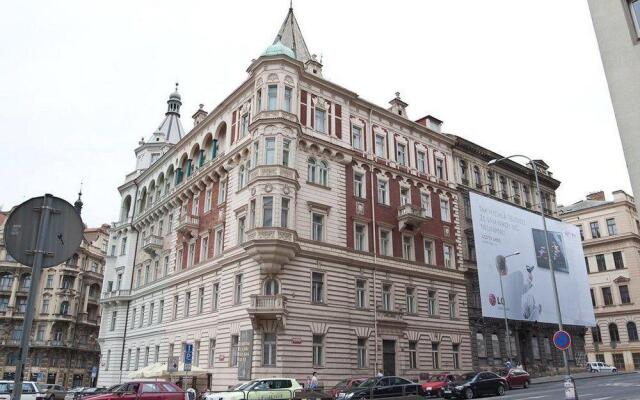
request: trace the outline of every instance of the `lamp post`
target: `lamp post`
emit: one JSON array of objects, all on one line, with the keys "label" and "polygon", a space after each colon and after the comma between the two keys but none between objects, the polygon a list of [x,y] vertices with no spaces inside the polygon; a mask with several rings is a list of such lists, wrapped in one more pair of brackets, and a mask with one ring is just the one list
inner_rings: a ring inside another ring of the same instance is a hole
[{"label": "lamp post", "polygon": [[[499,159],[494,159],[488,162],[489,166],[497,164],[499,162],[517,157],[524,158],[528,160],[533,170],[537,190],[540,201],[540,214],[542,219],[545,241],[546,248],[548,256],[552,287],[554,295],[556,312],[559,330],[563,330],[562,316],[561,312],[554,268],[552,260],[550,256],[550,249],[545,214],[542,205],[543,197],[541,188],[539,182],[536,163],[530,157],[523,155],[513,155],[508,157],[504,157]],[[570,373],[571,373],[566,350],[562,351],[566,374],[570,379]]]},{"label": "lamp post", "polygon": [[504,274],[506,274],[506,259],[513,256],[519,255],[520,254],[519,250],[513,253],[505,256],[498,255],[496,261],[498,271],[500,283],[501,294],[502,302],[504,317],[506,338],[507,344],[507,349],[508,361],[511,362],[512,360],[512,352],[510,338],[510,334],[507,315],[506,305],[503,286],[503,282],[502,275],[503,277],[502,265],[504,262]]}]

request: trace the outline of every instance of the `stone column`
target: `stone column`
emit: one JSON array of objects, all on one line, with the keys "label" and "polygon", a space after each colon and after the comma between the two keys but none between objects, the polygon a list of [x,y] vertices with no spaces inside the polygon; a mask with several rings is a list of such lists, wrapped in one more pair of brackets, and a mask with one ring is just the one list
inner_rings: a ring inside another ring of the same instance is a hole
[{"label": "stone column", "polygon": [[88,299],[90,290],[90,286],[86,284],[85,289],[85,294],[84,298],[83,311],[81,311],[85,314],[87,314],[88,304]]},{"label": "stone column", "polygon": [[11,309],[15,309],[16,297],[20,278],[20,274],[14,274],[12,285],[11,293],[8,307]]}]

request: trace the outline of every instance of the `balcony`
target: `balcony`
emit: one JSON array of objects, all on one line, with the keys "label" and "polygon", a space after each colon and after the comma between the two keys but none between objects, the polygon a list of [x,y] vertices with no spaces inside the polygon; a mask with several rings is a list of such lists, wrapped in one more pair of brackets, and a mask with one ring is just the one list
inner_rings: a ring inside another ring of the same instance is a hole
[{"label": "balcony", "polygon": [[404,313],[400,311],[390,310],[386,310],[379,308],[377,310],[377,319],[379,324],[390,326],[406,326],[407,322],[404,319]]},{"label": "balcony", "polygon": [[101,303],[128,301],[130,298],[130,290],[115,290],[110,292],[104,292],[100,300]]},{"label": "balcony", "polygon": [[286,308],[286,297],[280,294],[275,295],[251,295],[251,304],[247,311],[253,324],[256,325],[262,320],[273,320],[280,324],[284,327],[287,313]]},{"label": "balcony", "polygon": [[282,110],[270,110],[272,111],[263,110],[256,115],[251,123],[253,124],[258,121],[279,119],[288,121],[294,123],[298,122],[296,115]]},{"label": "balcony", "polygon": [[57,295],[73,297],[74,296],[76,296],[77,292],[76,290],[70,287],[66,288],[62,287],[64,288],[61,288],[57,289],[56,293]]},{"label": "balcony", "polygon": [[242,245],[247,252],[254,260],[260,264],[262,273],[269,274],[273,274],[279,272],[284,264],[285,264],[295,257],[299,249],[295,232],[286,228],[274,227],[258,227],[250,230],[246,232],[246,240]]},{"label": "balcony", "polygon": [[83,313],[79,315],[78,319],[78,323],[84,324],[86,325],[98,327],[100,323],[100,318],[101,317],[97,316],[90,315]]},{"label": "balcony", "polygon": [[[162,250],[163,241],[162,237],[155,235],[150,235],[143,238],[143,242],[142,247],[143,251],[144,251],[150,255],[153,256]],[[197,221],[196,223],[196,229],[197,227]]]},{"label": "balcony", "polygon": [[178,221],[177,232],[182,234],[188,237],[192,237],[196,236],[199,226],[199,217],[197,216],[186,215],[182,215]]},{"label": "balcony", "polygon": [[427,221],[425,214],[424,209],[418,207],[411,204],[406,204],[398,208],[398,219],[399,227],[400,231],[417,231],[420,227],[423,222]]},{"label": "balcony", "polygon": [[280,165],[259,165],[252,169],[249,174],[249,181],[250,183],[255,181],[269,179],[281,179],[286,180],[297,186],[298,186],[297,177],[297,171],[294,169]]}]

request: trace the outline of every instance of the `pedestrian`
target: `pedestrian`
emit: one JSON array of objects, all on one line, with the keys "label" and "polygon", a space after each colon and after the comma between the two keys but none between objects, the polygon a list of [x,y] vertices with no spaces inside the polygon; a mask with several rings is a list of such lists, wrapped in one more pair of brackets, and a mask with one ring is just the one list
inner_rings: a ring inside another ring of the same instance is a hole
[{"label": "pedestrian", "polygon": [[376,377],[383,377],[384,375],[382,369],[380,369],[377,374]]},{"label": "pedestrian", "polygon": [[311,376],[307,376],[305,388],[308,392],[309,391],[311,386]]},{"label": "pedestrian", "polygon": [[310,383],[310,387],[311,391],[316,391],[318,387],[318,379],[316,375],[316,374],[315,370],[312,375]]},{"label": "pedestrian", "polygon": [[505,364],[505,368],[510,369],[512,368],[512,364],[510,360],[508,360]]}]

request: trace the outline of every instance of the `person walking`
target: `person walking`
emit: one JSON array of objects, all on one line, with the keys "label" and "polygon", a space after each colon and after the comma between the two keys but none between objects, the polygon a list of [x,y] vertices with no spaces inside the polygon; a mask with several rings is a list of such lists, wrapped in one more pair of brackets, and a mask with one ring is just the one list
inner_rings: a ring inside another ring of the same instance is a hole
[{"label": "person walking", "polygon": [[384,376],[382,369],[380,369],[377,374],[377,375],[375,376],[379,378]]},{"label": "person walking", "polygon": [[316,375],[316,374],[315,370],[312,375],[310,383],[310,387],[311,391],[317,391],[318,385],[318,379]]}]

